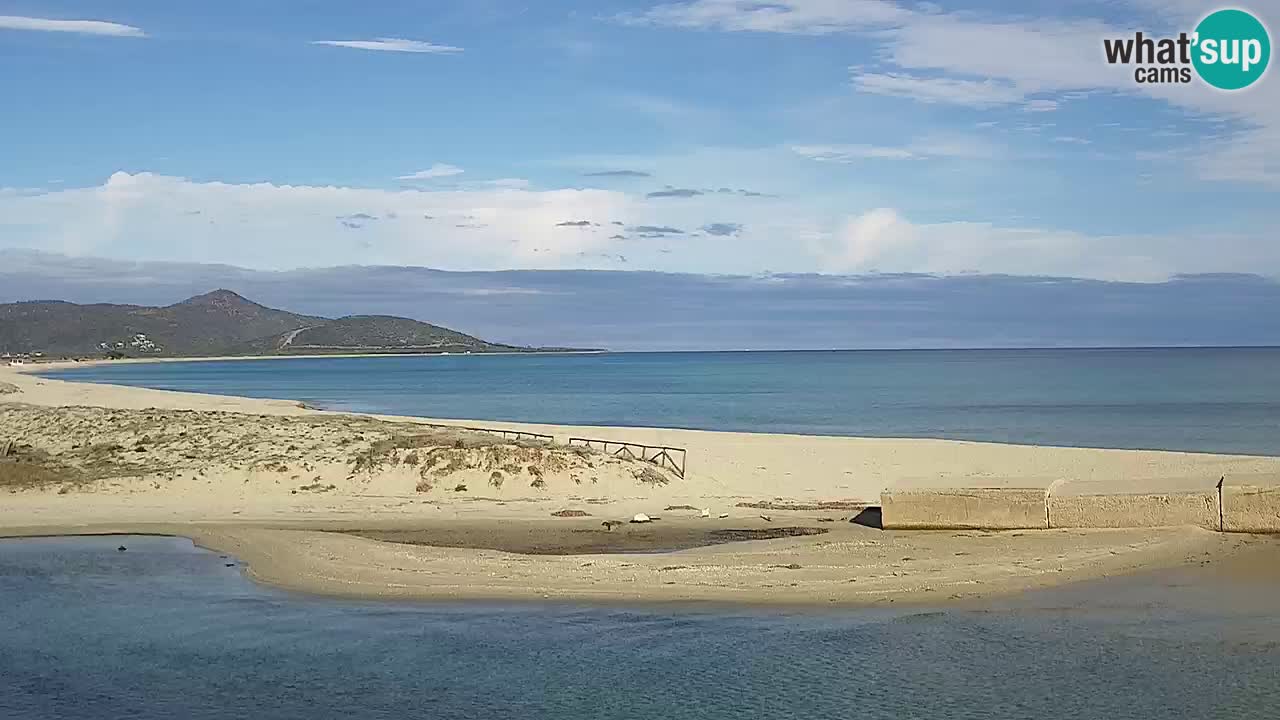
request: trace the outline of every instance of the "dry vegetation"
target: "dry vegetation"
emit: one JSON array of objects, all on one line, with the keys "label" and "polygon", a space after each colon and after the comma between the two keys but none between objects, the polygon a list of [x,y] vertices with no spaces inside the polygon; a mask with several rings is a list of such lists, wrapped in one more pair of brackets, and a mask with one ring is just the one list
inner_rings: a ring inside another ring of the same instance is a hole
[{"label": "dry vegetation", "polygon": [[[461,473],[474,472],[492,488],[500,490],[509,478],[524,480],[532,488],[546,488],[546,476],[569,477],[576,484],[595,481],[591,472],[607,464],[617,464],[625,461],[599,454],[586,448],[549,445],[545,443],[520,440],[503,440],[484,433],[435,430],[424,434],[416,425],[414,434],[395,434],[370,443],[367,448],[351,455],[351,472],[371,474],[398,467],[410,468],[421,478],[416,488],[421,492],[431,491],[441,481]],[[651,475],[641,476],[639,468],[633,470],[638,481],[652,483]],[[454,492],[466,492],[466,483],[459,483],[453,487]]]},{"label": "dry vegetation", "polygon": [[42,487],[57,482],[76,482],[79,475],[75,471],[52,462],[46,453],[26,448],[10,448],[10,453],[4,457],[0,457],[0,487],[25,489]]},{"label": "dry vegetation", "polygon": [[0,405],[0,450],[9,445],[9,456],[0,459],[0,488],[29,489],[57,485],[72,487],[113,478],[140,477],[163,479],[182,474],[203,477],[235,472],[242,474],[272,474],[292,481],[296,492],[326,492],[336,489],[330,482],[319,483],[318,468],[334,471],[355,483],[392,475],[412,479],[408,486],[420,492],[442,491],[467,492],[467,487],[547,489],[549,483],[592,484],[604,472],[635,478],[635,482],[656,487],[671,482],[665,471],[639,461],[613,457],[585,448],[506,439],[487,433],[347,416],[276,416],[181,410],[123,410],[87,407],[47,408],[14,403]]},{"label": "dry vegetation", "polygon": [[662,486],[670,483],[670,477],[664,472],[655,467],[647,466],[632,468],[632,472],[638,482],[653,486]]}]

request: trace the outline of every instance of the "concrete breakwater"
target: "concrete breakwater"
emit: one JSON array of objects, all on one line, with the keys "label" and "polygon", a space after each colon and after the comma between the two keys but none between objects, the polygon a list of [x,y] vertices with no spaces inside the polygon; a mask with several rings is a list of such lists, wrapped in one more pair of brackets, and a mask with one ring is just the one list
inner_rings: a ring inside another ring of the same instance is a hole
[{"label": "concrete breakwater", "polygon": [[1040,529],[1063,528],[1131,528],[1191,525],[1222,532],[1280,533],[1280,474],[1253,475],[1244,474],[1209,477],[1150,478],[1137,480],[1095,479],[976,479],[968,481],[904,480],[881,492],[882,521],[884,529]]}]

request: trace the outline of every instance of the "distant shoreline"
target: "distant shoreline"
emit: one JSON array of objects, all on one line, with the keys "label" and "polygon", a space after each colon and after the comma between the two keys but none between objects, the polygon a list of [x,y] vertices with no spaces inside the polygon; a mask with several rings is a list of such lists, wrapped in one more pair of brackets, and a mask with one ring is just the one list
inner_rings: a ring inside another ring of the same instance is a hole
[{"label": "distant shoreline", "polygon": [[[578,350],[508,350],[476,352],[320,352],[313,354],[281,355],[213,355],[146,357],[120,357],[114,360],[107,357],[88,357],[84,359],[32,360],[24,357],[24,366],[36,365],[40,366],[61,365],[74,366],[116,364],[161,363],[212,363],[231,360],[263,360],[318,359],[322,357],[441,357],[502,355],[618,355],[784,354],[788,352],[1107,352],[1181,350],[1280,350],[1280,345],[1083,345],[1079,346],[952,347],[782,347],[764,348],[730,347],[713,350],[612,350],[608,348],[586,348]],[[15,369],[22,370],[23,366],[15,366]]]},{"label": "distant shoreline", "polygon": [[1104,352],[1147,351],[1280,350],[1280,345],[1172,345],[1164,346],[995,347],[864,348],[665,350],[632,350],[586,349],[430,353],[422,352],[380,352],[271,355],[227,355],[179,357],[132,357],[115,359],[101,358],[42,360],[26,360],[22,365],[10,366],[14,371],[38,374],[46,370],[54,371],[82,367],[139,364],[217,362],[248,360],[322,359],[329,358],[526,356],[638,355],[657,354],[755,354],[778,353],[871,353],[1020,352]]},{"label": "distant shoreline", "polygon": [[550,350],[546,351],[513,351],[441,353],[353,353],[229,356],[167,357],[147,358],[143,357],[114,359],[100,358],[72,360],[29,361],[9,368],[18,372],[37,374],[46,371],[54,371],[84,367],[119,365],[209,362],[222,362],[246,360],[277,360],[300,359],[400,357],[436,357],[538,355],[585,355],[608,354],[614,352],[607,350]]},{"label": "distant shoreline", "polygon": [[[1140,413],[1168,434],[1139,429],[1132,433],[1094,413],[1113,433],[1079,429],[1089,425],[1063,418],[1055,403],[1093,397],[1097,372],[1079,374],[1074,385],[1032,408],[1045,408],[1029,432],[1008,431],[997,424],[966,426],[965,405],[945,406],[941,420],[910,414],[914,402],[930,402],[935,391],[947,393],[946,374],[900,378],[901,385],[876,385],[872,388],[893,387],[893,396],[881,392],[871,400],[890,404],[885,422],[848,404],[868,401],[850,395],[845,412],[828,417],[821,414],[821,400],[808,400],[796,411],[754,416],[745,421],[723,411],[724,406],[712,397],[705,404],[698,392],[698,373],[739,366],[760,366],[781,393],[798,386],[798,398],[820,398],[813,389],[828,382],[819,374],[796,375],[790,364],[794,356],[798,367],[839,368],[862,362],[873,368],[897,368],[897,353],[905,353],[904,362],[946,366],[957,363],[1016,363],[1020,366],[1074,368],[1078,352],[1081,366],[1101,368],[1103,380],[1114,362],[1144,387],[1150,366],[1173,363],[1213,369],[1217,353],[1265,369],[1280,361],[1280,348],[1144,349],[1089,350],[964,350],[892,351],[873,356],[872,351],[648,352],[606,351],[555,351],[546,360],[515,360],[525,353],[487,353],[502,357],[472,362],[432,353],[442,360],[405,361],[422,353],[356,353],[352,354],[166,357],[27,363],[16,371],[51,378],[138,387],[160,387],[230,397],[242,395],[283,400],[306,399],[315,409],[425,417],[468,423],[508,422],[530,425],[577,424],[791,436],[944,439],[1005,445],[1120,449],[1280,457],[1280,448],[1261,426],[1235,432],[1230,421],[1197,433],[1195,417],[1186,413],[1165,423],[1157,401],[1168,392],[1135,396]],[[604,412],[593,412],[593,397],[614,395],[613,381],[644,378],[628,369],[634,365],[666,368],[661,378],[681,385],[671,398],[693,398],[666,406],[618,394]],[[581,381],[564,389],[563,404],[544,407],[516,395],[495,401],[485,396],[489,380],[559,378],[576,372]],[[433,384],[436,389],[420,395],[400,393],[393,383],[380,380],[366,393],[362,375],[386,372],[405,382]],[[255,372],[243,377],[231,368],[252,366],[237,360],[278,360],[293,358],[299,362],[266,374]],[[1015,398],[1040,398],[1042,382],[1024,372],[1004,395]],[[162,370],[166,363],[218,363],[192,373]],[[469,389],[462,395],[439,384],[457,379]],[[1207,394],[1229,400],[1241,394],[1227,387]],[[367,358],[398,357],[385,367]],[[738,382],[728,379],[728,387],[752,390]],[[973,402],[983,403],[982,391],[972,391]],[[1200,382],[1212,381],[1212,374],[1199,373]],[[927,353],[955,353],[936,359]],[[1226,419],[1251,417],[1237,412]],[[1266,391],[1267,402],[1280,400]]]}]

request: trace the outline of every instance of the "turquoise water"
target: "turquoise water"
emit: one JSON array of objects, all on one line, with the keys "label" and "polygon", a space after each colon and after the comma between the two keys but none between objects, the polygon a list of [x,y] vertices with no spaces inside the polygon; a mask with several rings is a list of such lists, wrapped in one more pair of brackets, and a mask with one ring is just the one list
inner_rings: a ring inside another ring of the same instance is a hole
[{"label": "turquoise water", "polygon": [[1280,348],[1225,349],[985,350],[602,354],[337,358],[104,365],[55,373],[61,378],[221,394],[294,399],[331,409],[450,418],[887,437],[925,437],[1051,445],[1160,449],[1280,455]]},{"label": "turquoise water", "polygon": [[1097,602],[1087,610],[1067,595],[1031,596],[1012,608],[861,610],[817,614],[528,605],[362,603],[302,597],[257,586],[245,580],[235,562],[177,539],[151,537],[0,540],[0,716],[7,720],[229,718],[613,719],[848,718],[1034,718],[1038,720],[1270,718],[1280,702],[1280,639],[1272,607],[1241,613],[1172,606],[1160,584]]}]

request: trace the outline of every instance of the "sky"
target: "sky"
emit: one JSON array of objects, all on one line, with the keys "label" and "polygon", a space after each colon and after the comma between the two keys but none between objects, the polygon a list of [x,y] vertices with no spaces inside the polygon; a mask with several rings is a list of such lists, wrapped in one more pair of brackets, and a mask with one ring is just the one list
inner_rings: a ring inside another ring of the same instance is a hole
[{"label": "sky", "polygon": [[[645,270],[700,274],[866,273],[1003,274],[1155,282],[1194,272],[1279,275],[1280,83],[1269,75],[1245,91],[1223,92],[1204,85],[1138,85],[1129,70],[1103,62],[1102,38],[1187,31],[1215,4],[1191,0],[935,3],[880,0],[751,0],[459,2],[313,0],[189,3],[166,0],[0,0],[0,247],[109,259],[231,264],[260,271],[348,265],[406,265],[451,270],[554,269]],[[1250,9],[1273,28],[1280,26],[1278,0],[1251,0]]]}]

